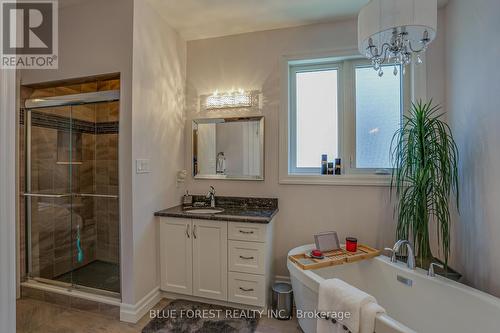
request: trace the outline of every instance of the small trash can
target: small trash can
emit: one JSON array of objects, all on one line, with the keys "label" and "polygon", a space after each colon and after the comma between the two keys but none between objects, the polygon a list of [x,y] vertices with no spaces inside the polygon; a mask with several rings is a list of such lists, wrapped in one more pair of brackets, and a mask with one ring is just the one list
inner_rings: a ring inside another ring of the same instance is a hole
[{"label": "small trash can", "polygon": [[275,283],[272,287],[272,305],[273,317],[280,320],[289,320],[292,315],[292,311],[293,293],[291,284],[287,283]]}]

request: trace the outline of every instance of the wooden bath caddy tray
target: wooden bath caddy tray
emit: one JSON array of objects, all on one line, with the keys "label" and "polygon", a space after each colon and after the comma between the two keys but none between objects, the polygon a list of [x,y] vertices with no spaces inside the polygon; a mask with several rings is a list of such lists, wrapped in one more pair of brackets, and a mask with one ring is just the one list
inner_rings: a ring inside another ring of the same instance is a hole
[{"label": "wooden bath caddy tray", "polygon": [[297,254],[289,256],[289,259],[302,269],[305,270],[317,269],[337,265],[359,261],[375,257],[380,255],[381,251],[365,245],[357,245],[357,252],[347,252],[343,246],[341,249],[323,253],[325,254],[323,259],[319,259],[308,257],[305,253]]}]

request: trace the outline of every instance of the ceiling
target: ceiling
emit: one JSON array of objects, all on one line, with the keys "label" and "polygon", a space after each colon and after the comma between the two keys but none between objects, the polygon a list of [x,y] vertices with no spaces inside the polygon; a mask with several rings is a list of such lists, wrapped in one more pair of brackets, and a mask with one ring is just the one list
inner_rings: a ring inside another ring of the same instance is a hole
[{"label": "ceiling", "polygon": [[[369,0],[146,0],[155,7],[174,29],[178,31],[185,40],[195,40],[251,32],[291,27],[351,18],[356,17],[362,6],[369,2]],[[87,0],[59,0],[59,6],[63,8],[83,3]],[[444,6],[449,0],[437,0],[439,7]]]},{"label": "ceiling", "polygon": [[[355,17],[359,11],[369,0],[149,0],[172,26],[178,31],[184,39],[189,40],[202,39],[258,31],[305,25]],[[440,6],[445,5],[448,0],[437,0]]]}]

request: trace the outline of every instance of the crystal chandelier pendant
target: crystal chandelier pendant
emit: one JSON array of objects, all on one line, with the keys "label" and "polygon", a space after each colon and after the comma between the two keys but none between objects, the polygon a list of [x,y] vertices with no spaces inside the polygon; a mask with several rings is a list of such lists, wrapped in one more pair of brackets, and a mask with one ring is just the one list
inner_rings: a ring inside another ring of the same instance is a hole
[{"label": "crystal chandelier pendant", "polygon": [[436,35],[437,17],[437,0],[400,0],[396,1],[372,0],[361,9],[358,18],[358,47],[361,53],[371,60],[374,70],[378,72],[378,76],[383,76],[382,66],[394,65],[393,73],[396,77],[399,73],[398,64],[402,69],[402,73],[405,74],[405,67],[412,63],[412,59],[416,59],[416,63],[420,65],[423,61],[420,55],[424,54],[429,45],[434,39]]}]

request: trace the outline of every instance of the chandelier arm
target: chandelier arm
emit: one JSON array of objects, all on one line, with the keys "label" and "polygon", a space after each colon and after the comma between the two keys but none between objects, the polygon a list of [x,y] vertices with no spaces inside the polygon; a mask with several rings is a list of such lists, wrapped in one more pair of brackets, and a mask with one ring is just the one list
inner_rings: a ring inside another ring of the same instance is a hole
[{"label": "chandelier arm", "polygon": [[408,44],[411,51],[415,53],[421,53],[426,47],[425,43],[420,50],[417,50],[413,48],[411,41],[408,41]]},{"label": "chandelier arm", "polygon": [[375,47],[369,47],[367,48],[370,53],[372,59],[375,58],[379,57],[379,55],[378,54],[374,54],[374,51],[373,51]]},{"label": "chandelier arm", "polygon": [[[390,51],[391,45],[387,43],[384,43],[382,46],[383,53],[383,57],[381,61],[381,64],[386,62],[387,60],[387,53]],[[382,57],[382,54],[381,55]]]},{"label": "chandelier arm", "polygon": [[[380,64],[382,64],[386,62],[387,60],[387,55],[388,49],[386,48],[383,52],[383,56],[382,58],[381,56]],[[380,55],[382,56],[382,54]]]}]

